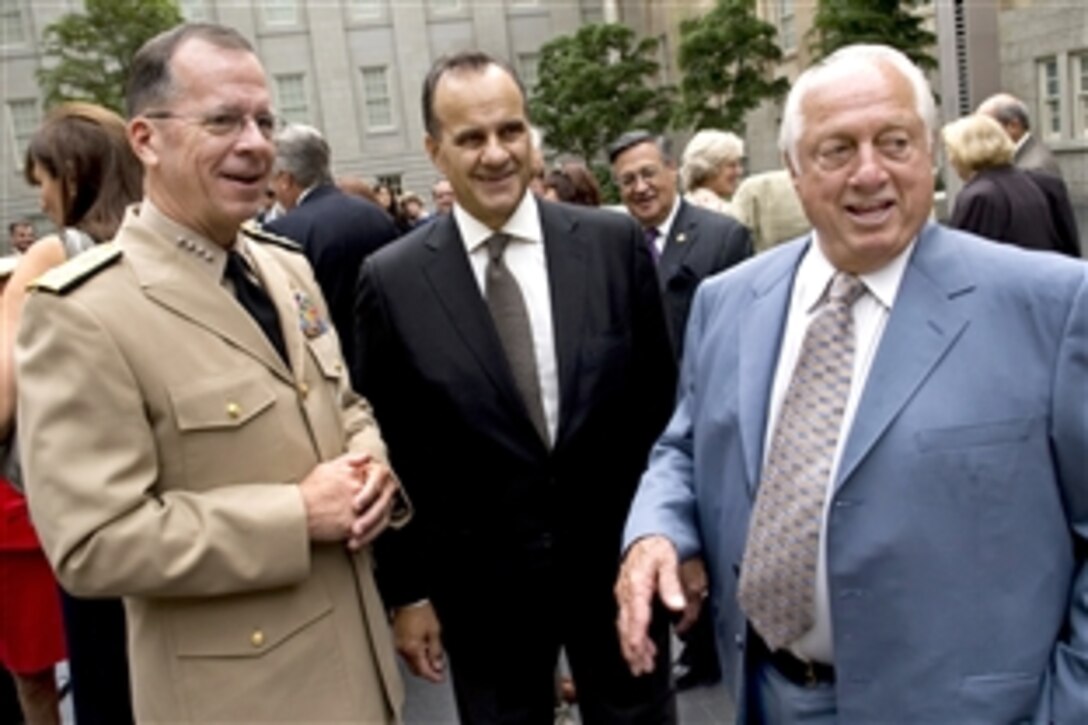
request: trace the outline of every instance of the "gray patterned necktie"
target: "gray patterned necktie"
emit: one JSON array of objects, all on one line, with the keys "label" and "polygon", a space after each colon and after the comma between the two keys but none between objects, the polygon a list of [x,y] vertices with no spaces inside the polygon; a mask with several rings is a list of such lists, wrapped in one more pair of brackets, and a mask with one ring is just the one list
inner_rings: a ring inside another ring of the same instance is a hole
[{"label": "gray patterned necktie", "polygon": [[504,253],[510,239],[508,235],[499,233],[491,236],[486,241],[489,260],[485,275],[485,296],[516,385],[524,402],[530,418],[542,440],[546,443],[550,441],[543,408],[531,329],[527,308],[518,282],[505,264]]},{"label": "gray patterned necktie", "polygon": [[852,306],[865,291],[864,283],[854,276],[838,272],[832,281],[827,303],[808,326],[794,371],[785,393],[750,522],[738,592],[739,603],[751,623],[772,651],[779,649],[806,633],[814,624],[814,592],[823,505],[851,384],[855,345]]}]

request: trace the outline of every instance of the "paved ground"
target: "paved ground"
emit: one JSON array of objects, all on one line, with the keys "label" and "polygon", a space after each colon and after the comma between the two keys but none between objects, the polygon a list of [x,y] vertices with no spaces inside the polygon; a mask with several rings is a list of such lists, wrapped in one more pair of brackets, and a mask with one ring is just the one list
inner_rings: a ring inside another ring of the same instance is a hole
[{"label": "paved ground", "polygon": [[[406,688],[405,725],[451,725],[457,722],[451,687],[448,682],[441,685],[434,685],[419,679],[402,670]],[[701,687],[680,694],[678,702],[679,722],[683,725],[731,725],[734,721],[734,713],[731,698],[722,685],[711,687]]]}]

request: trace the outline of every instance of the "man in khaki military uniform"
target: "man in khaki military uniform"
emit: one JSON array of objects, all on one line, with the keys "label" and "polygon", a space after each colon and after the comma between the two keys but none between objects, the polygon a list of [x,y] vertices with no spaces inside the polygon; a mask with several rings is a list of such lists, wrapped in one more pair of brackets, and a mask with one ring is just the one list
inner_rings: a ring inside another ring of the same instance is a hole
[{"label": "man in khaki military uniform", "polygon": [[[127,607],[135,710],[140,721],[156,722],[390,722],[398,719],[402,697],[385,612],[373,581],[369,543],[392,520],[399,523],[408,515],[369,406],[350,391],[340,348],[323,299],[304,256],[286,242],[239,228],[259,207],[273,164],[275,123],[263,69],[247,41],[229,28],[188,24],[156,37],[135,56],[127,98],[130,142],[146,169],[146,198],[130,211],[113,244],[101,246],[42,277],[26,307],[18,344],[19,425],[33,518],[62,584],[76,595],[122,595]],[[241,287],[265,303],[246,305]]]}]

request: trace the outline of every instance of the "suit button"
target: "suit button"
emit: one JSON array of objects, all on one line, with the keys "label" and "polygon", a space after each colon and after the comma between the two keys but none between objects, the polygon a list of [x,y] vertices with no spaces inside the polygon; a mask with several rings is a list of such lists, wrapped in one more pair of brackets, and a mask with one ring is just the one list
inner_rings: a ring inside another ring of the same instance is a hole
[{"label": "suit button", "polygon": [[241,414],[241,409],[240,405],[235,402],[229,402],[226,406],[226,412],[229,417],[233,419],[237,419]]},{"label": "suit button", "polygon": [[262,647],[265,641],[265,636],[262,630],[257,629],[252,632],[250,640],[253,647],[258,648]]},{"label": "suit button", "polygon": [[309,385],[305,382],[300,382],[297,387],[298,392],[301,398],[304,400],[307,398],[309,391]]},{"label": "suit button", "polygon": [[738,633],[734,637],[734,642],[736,646],[739,650],[743,650],[744,646],[744,639],[743,635]]}]

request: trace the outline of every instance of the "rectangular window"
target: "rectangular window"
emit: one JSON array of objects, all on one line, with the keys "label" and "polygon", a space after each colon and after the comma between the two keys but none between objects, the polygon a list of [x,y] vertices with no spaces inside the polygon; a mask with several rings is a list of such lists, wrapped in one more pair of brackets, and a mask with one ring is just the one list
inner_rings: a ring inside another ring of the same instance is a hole
[{"label": "rectangular window", "polygon": [[428,8],[432,14],[442,15],[446,15],[458,12],[462,9],[462,5],[461,0],[428,0]]},{"label": "rectangular window", "polygon": [[1088,139],[1088,50],[1071,55],[1073,97],[1074,119],[1074,138],[1083,139]]},{"label": "rectangular window", "polygon": [[580,11],[581,19],[583,24],[598,24],[604,22],[604,10],[602,0],[580,0]]},{"label": "rectangular window", "polygon": [[1058,63],[1056,57],[1042,58],[1037,63],[1039,84],[1040,114],[1039,128],[1042,136],[1045,140],[1055,140],[1060,138],[1062,130],[1061,125],[1062,106],[1061,101],[1060,81],[1058,75]]},{"label": "rectangular window", "polygon": [[41,111],[37,99],[20,99],[8,101],[7,106],[9,134],[12,141],[14,153],[14,164],[21,169],[26,150],[33,135],[41,122]]},{"label": "rectangular window", "polygon": [[309,123],[310,117],[306,91],[304,73],[275,75],[275,80],[278,102],[278,113],[285,120],[292,123]]},{"label": "rectangular window", "polygon": [[210,20],[205,0],[179,0],[178,4],[180,12],[187,22],[202,22]]},{"label": "rectangular window", "polygon": [[779,41],[780,46],[783,52],[787,53],[796,49],[795,10],[793,0],[777,0],[777,6]]},{"label": "rectangular window", "polygon": [[386,0],[349,0],[350,17],[354,20],[372,20],[379,19],[384,16]]},{"label": "rectangular window", "polygon": [[381,174],[377,175],[376,180],[378,185],[383,185],[391,189],[392,193],[399,197],[403,190],[402,186],[403,182],[401,173],[394,173],[392,174]]},{"label": "rectangular window", "polygon": [[269,26],[290,26],[298,24],[298,5],[296,0],[261,0],[261,9],[264,22]]},{"label": "rectangular window", "polygon": [[539,53],[519,53],[517,56],[517,70],[523,84],[528,91],[532,91],[535,87],[539,79]]},{"label": "rectangular window", "polygon": [[21,0],[0,0],[0,46],[23,45],[27,40],[27,36],[21,4]]},{"label": "rectangular window", "polygon": [[366,125],[369,130],[387,129],[393,127],[392,103],[390,95],[387,66],[361,67]]}]

